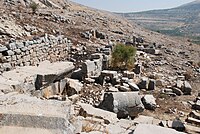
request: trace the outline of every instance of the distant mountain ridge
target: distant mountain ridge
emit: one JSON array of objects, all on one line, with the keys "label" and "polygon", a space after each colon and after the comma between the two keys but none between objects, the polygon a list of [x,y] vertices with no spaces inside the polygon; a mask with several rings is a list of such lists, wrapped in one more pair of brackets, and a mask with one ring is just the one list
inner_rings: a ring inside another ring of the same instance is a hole
[{"label": "distant mountain ridge", "polygon": [[200,44],[200,0],[196,0],[187,4],[182,5],[178,7],[169,9],[155,10],[141,12],[133,13],[127,13],[123,14],[123,16],[130,20],[135,22],[140,25],[151,30],[155,31],[169,35],[176,36],[183,36],[191,38],[192,41]]}]

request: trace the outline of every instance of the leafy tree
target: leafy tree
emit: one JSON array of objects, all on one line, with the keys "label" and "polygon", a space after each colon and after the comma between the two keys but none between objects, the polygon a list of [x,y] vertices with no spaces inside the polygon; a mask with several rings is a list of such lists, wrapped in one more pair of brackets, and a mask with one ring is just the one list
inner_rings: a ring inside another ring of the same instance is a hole
[{"label": "leafy tree", "polygon": [[32,8],[32,12],[34,15],[37,11],[39,6],[40,5],[34,2],[33,1],[30,5],[31,10]]},{"label": "leafy tree", "polygon": [[134,60],[136,52],[136,48],[130,45],[117,44],[114,48],[112,54],[111,65],[113,68],[124,69],[129,69],[133,68],[134,64],[134,61],[136,60]]}]

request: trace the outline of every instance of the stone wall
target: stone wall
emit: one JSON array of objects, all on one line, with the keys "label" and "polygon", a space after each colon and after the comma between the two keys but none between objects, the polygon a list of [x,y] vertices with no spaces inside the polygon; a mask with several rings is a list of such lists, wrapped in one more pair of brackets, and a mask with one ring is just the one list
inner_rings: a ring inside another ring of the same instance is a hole
[{"label": "stone wall", "polygon": [[40,62],[46,60],[48,60],[52,62],[65,60],[67,58],[68,50],[69,50],[71,45],[72,45],[71,41],[66,38],[62,35],[57,36],[49,35],[45,34],[44,36],[36,38],[31,40],[21,41],[17,41],[15,40],[3,45],[0,44],[0,72],[11,70],[17,66],[23,66],[36,65]]}]

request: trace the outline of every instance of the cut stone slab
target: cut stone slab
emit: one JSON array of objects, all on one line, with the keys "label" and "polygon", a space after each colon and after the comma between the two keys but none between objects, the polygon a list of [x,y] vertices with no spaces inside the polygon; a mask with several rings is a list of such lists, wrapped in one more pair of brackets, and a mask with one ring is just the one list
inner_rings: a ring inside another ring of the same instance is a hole
[{"label": "cut stone slab", "polygon": [[88,117],[93,117],[103,119],[105,124],[113,123],[118,121],[117,116],[117,114],[107,111],[101,109],[95,108],[92,106],[88,104],[80,103],[78,104],[81,106],[80,115],[85,117],[90,116]]},{"label": "cut stone slab", "polygon": [[138,92],[108,92],[104,94],[104,96],[103,100],[99,106],[102,109],[117,113],[118,118],[126,118],[128,115],[132,117],[136,117],[138,114],[144,110],[144,107],[141,101],[141,97],[138,94]]},{"label": "cut stone slab", "polygon": [[[30,97],[29,95],[14,93],[10,93],[0,97],[1,100],[0,103],[1,118],[0,125],[0,132],[4,132],[5,128],[10,128],[8,132],[11,132],[7,134],[11,134],[14,130],[30,130],[30,134],[31,133],[39,131],[39,133],[45,132],[62,134],[66,133],[73,134],[74,130],[73,125],[72,127],[68,120],[70,119],[71,113],[71,103],[68,99],[68,101],[50,101],[37,99],[36,97]],[[31,128],[35,128],[35,131],[31,129]]]},{"label": "cut stone slab", "polygon": [[176,131],[176,130],[168,128],[166,128],[154,125],[148,124],[139,124],[138,126],[137,124],[136,130],[135,128],[134,134],[162,134],[160,133],[165,134],[187,134],[185,133]]},{"label": "cut stone slab", "polygon": [[51,63],[48,61],[44,61],[46,62],[42,62],[38,67],[37,70],[40,69],[40,70],[44,70],[45,71],[41,71],[37,72],[36,85],[37,90],[39,87],[39,89],[43,86],[45,86],[49,84],[54,82],[54,81],[63,79],[65,75],[66,75],[75,68],[74,67],[74,66],[72,62],[61,62]]},{"label": "cut stone slab", "polygon": [[[31,66],[19,67],[11,71],[5,72],[2,75],[4,79],[15,82],[27,85],[25,88],[25,90],[30,90],[30,85],[38,90],[40,90],[47,87],[55,81],[61,80],[66,75],[75,68],[72,62],[61,62],[51,63],[48,61],[46,61],[41,63],[40,64],[37,68],[37,66]],[[8,84],[11,86],[12,86],[12,84]]]}]

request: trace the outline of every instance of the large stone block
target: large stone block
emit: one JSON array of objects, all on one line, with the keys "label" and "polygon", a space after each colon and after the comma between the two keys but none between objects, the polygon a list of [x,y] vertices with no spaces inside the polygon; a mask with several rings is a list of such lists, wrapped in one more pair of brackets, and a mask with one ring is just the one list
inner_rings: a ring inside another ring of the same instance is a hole
[{"label": "large stone block", "polygon": [[104,96],[103,100],[99,106],[102,109],[117,113],[118,118],[123,118],[128,116],[134,117],[138,115],[138,114],[144,110],[144,107],[141,101],[141,97],[137,94],[139,93],[131,92],[107,92],[109,93],[105,93]]},{"label": "large stone block", "polygon": [[136,130],[135,128],[134,134],[162,134],[160,133],[165,134],[184,134],[186,133],[175,131],[177,130],[162,127],[154,125],[148,124],[139,124],[138,126],[137,124]]},{"label": "large stone block", "polygon": [[50,134],[54,133],[59,134],[74,134],[75,128],[71,125],[69,121],[71,114],[71,103],[69,100],[65,101],[49,101],[37,99],[36,97],[31,97],[27,95],[14,93],[10,93],[2,96],[0,96],[0,104],[1,117],[0,128],[0,133],[13,134],[17,132],[17,133],[24,134],[26,133],[35,134],[33,133]]},{"label": "large stone block", "polygon": [[82,64],[82,68],[83,74],[87,77],[95,76],[99,76],[101,74],[102,68],[102,59],[96,59],[92,61],[91,60],[87,60],[83,63]]},{"label": "large stone block", "polygon": [[54,81],[58,81],[64,78],[64,76],[68,74],[68,73],[74,69],[74,66],[72,62],[62,62],[50,63],[46,61],[42,63],[38,66],[38,70],[41,70],[37,72],[37,76],[35,84],[36,84],[36,89],[39,90],[40,90],[40,88],[44,86],[44,87],[49,85],[50,84],[56,82]]},{"label": "large stone block", "polygon": [[106,124],[113,123],[117,122],[118,121],[117,116],[118,115],[112,112],[106,111],[101,109],[95,108],[92,106],[88,104],[80,103],[78,104],[81,106],[80,115],[84,117],[93,117],[101,119],[103,119]]}]

